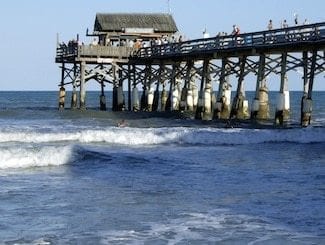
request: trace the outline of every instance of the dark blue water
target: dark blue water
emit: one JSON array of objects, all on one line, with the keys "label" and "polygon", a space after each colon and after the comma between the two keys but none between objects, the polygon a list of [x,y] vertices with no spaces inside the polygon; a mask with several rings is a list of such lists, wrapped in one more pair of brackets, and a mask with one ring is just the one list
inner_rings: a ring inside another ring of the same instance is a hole
[{"label": "dark blue water", "polygon": [[[6,244],[218,244],[323,244],[325,240],[325,110],[323,106],[325,92],[319,92],[314,97],[313,126],[308,128],[264,129],[235,128],[231,129],[217,127],[213,122],[203,123],[172,117],[167,118],[97,111],[98,93],[92,92],[88,93],[87,107],[94,108],[85,112],[67,110],[63,112],[57,110],[57,92],[0,92],[0,242]],[[300,92],[291,94],[292,122],[299,122]],[[119,128],[115,125],[122,118],[127,118],[128,127]],[[271,92],[271,102],[276,97]]]}]

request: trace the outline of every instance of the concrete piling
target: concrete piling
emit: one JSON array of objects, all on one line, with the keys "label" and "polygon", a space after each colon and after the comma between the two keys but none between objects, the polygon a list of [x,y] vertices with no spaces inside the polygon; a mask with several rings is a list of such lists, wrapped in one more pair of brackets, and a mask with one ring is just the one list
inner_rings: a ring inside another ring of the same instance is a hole
[{"label": "concrete piling", "polygon": [[212,91],[210,82],[207,82],[205,86],[203,97],[204,107],[203,119],[206,120],[210,120],[212,119],[212,115],[211,98],[211,93]]},{"label": "concrete piling", "polygon": [[275,119],[275,124],[279,125],[283,125],[285,122],[289,120],[290,106],[288,86],[288,80],[286,74],[287,56],[286,52],[282,54],[281,63],[281,77],[280,90],[278,95],[276,108]]},{"label": "concrete piling", "polygon": [[76,109],[77,107],[77,94],[76,87],[74,84],[73,87],[71,98],[71,109]]},{"label": "concrete piling", "polygon": [[207,59],[206,58],[203,62],[203,67],[202,71],[201,78],[200,88],[198,96],[198,102],[195,115],[195,119],[201,119],[203,118],[204,106],[204,86],[206,82],[207,78],[208,69],[209,65],[209,60]]},{"label": "concrete piling", "polygon": [[77,83],[76,79],[77,71],[77,66],[75,63],[74,66],[73,71],[74,69],[73,75],[74,73],[74,78],[72,82],[72,86],[73,86],[72,90],[71,101],[71,109],[77,109]]},{"label": "concrete piling", "polygon": [[159,80],[156,85],[156,89],[154,93],[153,103],[152,108],[153,111],[157,111],[159,107],[159,100],[160,94],[159,90],[160,80]]},{"label": "concrete piling", "polygon": [[135,87],[137,86],[133,87],[132,94],[132,107],[133,111],[138,111],[140,110],[140,106],[139,95],[137,87]]},{"label": "concrete piling", "polygon": [[166,107],[168,96],[167,92],[165,88],[165,84],[163,84],[163,88],[161,94],[161,111],[166,111]]},{"label": "concrete piling", "polygon": [[[306,67],[304,66],[304,93],[302,100],[301,109],[301,124],[304,128],[305,127],[311,124],[312,104],[312,95],[313,85],[315,73],[316,61],[317,55],[317,51],[313,50],[311,59],[310,72],[308,72],[308,68],[307,64],[308,56],[304,51],[303,55],[303,59],[306,63]],[[309,91],[305,91],[306,88]],[[308,88],[307,87],[307,83],[308,84]]]},{"label": "concrete piling", "polygon": [[175,82],[172,87],[171,105],[171,111],[178,111],[179,109],[179,95],[178,82],[176,79]]},{"label": "concrete piling", "polygon": [[255,96],[252,105],[251,115],[251,119],[267,119],[268,117],[268,90],[266,86],[265,75],[265,54],[261,54],[259,59],[259,63],[257,77]]},{"label": "concrete piling", "polygon": [[86,96],[85,79],[85,72],[86,64],[83,60],[80,65],[80,94],[79,92],[80,97],[79,100],[80,104],[79,106],[80,110],[85,110],[86,108],[86,104],[85,100]]},{"label": "concrete piling", "polygon": [[187,91],[186,103],[187,109],[188,111],[193,112],[194,108],[193,97],[193,88],[189,85],[190,86]]},{"label": "concrete piling", "polygon": [[154,94],[154,90],[153,86],[148,85],[150,86],[148,90],[147,101],[147,110],[151,112],[153,107]]},{"label": "concrete piling", "polygon": [[66,92],[64,87],[62,87],[64,86],[60,87],[59,94],[59,107],[60,111],[62,109],[64,109],[65,104],[65,100]]},{"label": "concrete piling", "polygon": [[268,120],[270,116],[269,115],[269,100],[268,91],[269,93],[266,83],[266,79],[264,79],[261,86],[259,90],[259,107],[257,117],[258,120]]},{"label": "concrete piling", "polygon": [[230,115],[230,106],[231,88],[229,82],[229,76],[225,73],[227,73],[227,58],[223,58],[222,61],[221,73],[220,75],[218,93],[215,112],[214,113],[214,118],[221,119],[228,119]]},{"label": "concrete piling", "polygon": [[105,82],[101,81],[101,88],[100,103],[100,110],[105,111],[106,111],[106,98],[104,92],[104,83]]},{"label": "concrete piling", "polygon": [[238,80],[236,94],[233,101],[230,115],[230,119],[235,119],[233,118],[240,119],[248,119],[249,115],[248,100],[246,100],[245,95],[244,83],[245,69],[246,61],[247,57],[245,56],[240,58],[239,63],[240,61],[240,69],[239,78]]}]

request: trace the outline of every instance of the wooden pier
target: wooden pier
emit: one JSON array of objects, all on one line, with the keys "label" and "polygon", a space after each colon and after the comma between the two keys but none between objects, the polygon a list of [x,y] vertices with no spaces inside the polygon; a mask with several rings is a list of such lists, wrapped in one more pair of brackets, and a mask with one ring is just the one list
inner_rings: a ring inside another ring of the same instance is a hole
[{"label": "wooden pier", "polygon": [[[65,87],[71,84],[72,88],[71,109],[86,109],[86,99],[85,82],[92,80],[97,81],[101,88],[99,102],[100,110],[106,110],[105,85],[111,84],[113,92],[112,111],[128,110],[139,111],[186,111],[194,114],[197,119],[209,120],[218,119],[230,119],[262,121],[271,119],[268,95],[268,83],[266,79],[271,73],[279,75],[280,86],[274,118],[275,124],[282,125],[290,119],[290,99],[288,85],[290,79],[287,75],[288,71],[299,69],[303,71],[302,83],[303,95],[301,99],[301,126],[307,126],[311,123],[312,107],[312,93],[315,76],[325,71],[325,22],[273,30],[184,41],[177,34],[178,29],[171,15],[165,14],[96,14],[94,33],[86,35],[96,38],[96,42],[88,45],[80,44],[78,40],[71,41],[67,44],[59,43],[57,47],[56,62],[61,65],[61,75],[59,105],[61,109],[65,107]],[[254,99],[250,105],[245,95],[245,77],[249,74],[256,74],[256,87]],[[230,76],[237,76],[235,96],[231,102],[232,85]],[[218,86],[217,92],[213,91],[214,85]]]}]

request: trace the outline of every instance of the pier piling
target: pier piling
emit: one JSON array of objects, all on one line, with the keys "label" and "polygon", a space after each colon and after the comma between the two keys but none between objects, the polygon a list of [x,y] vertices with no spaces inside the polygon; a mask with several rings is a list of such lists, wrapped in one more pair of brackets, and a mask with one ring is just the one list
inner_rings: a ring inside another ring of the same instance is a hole
[{"label": "pier piling", "polygon": [[86,64],[83,60],[80,65],[80,97],[79,101],[80,103],[79,107],[81,110],[85,110],[86,108],[86,104],[85,100],[86,96],[85,79],[85,72]]}]

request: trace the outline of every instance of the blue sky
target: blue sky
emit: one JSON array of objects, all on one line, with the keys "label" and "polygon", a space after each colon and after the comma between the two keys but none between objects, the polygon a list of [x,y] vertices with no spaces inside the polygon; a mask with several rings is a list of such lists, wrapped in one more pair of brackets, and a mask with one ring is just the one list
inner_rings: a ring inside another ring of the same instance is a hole
[{"label": "blue sky", "polygon": [[[85,33],[87,28],[92,29],[96,12],[168,12],[168,0],[56,0],[52,1],[38,0],[3,0],[0,12],[0,23],[1,27],[0,50],[1,57],[0,62],[1,75],[0,82],[0,90],[57,90],[60,79],[60,70],[54,62],[55,54],[56,34],[59,33],[60,39],[66,41],[75,37],[78,32],[82,40],[86,42]],[[233,24],[238,24],[243,32],[265,30],[269,19],[272,19],[275,27],[280,25],[281,20],[286,19],[292,26],[294,18],[292,14],[297,13],[301,22],[306,18],[311,23],[325,21],[325,0],[319,0],[232,0],[170,0],[170,7],[179,29],[187,38],[200,38],[205,27],[212,36],[220,31],[231,32]],[[297,75],[292,75],[292,83],[289,78],[290,89],[301,90],[302,84]],[[325,79],[323,75],[317,78],[315,82],[315,89],[324,90],[325,86]],[[248,88],[255,88],[255,80],[249,82]],[[275,85],[270,84],[270,88],[278,89],[278,80]],[[88,89],[98,89],[90,85]]]}]

